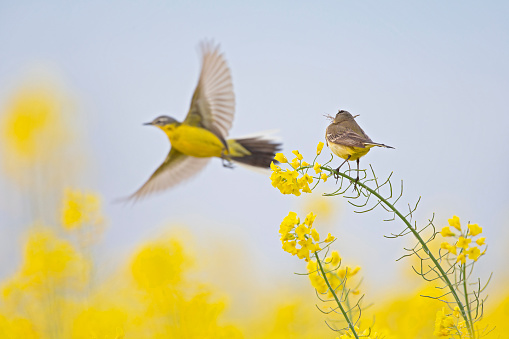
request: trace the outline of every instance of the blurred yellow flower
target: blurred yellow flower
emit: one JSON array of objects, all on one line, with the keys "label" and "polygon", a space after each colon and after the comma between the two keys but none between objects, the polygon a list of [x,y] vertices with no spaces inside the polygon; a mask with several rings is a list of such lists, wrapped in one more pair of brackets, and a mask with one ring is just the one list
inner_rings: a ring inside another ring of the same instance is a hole
[{"label": "blurred yellow flower", "polygon": [[454,321],[452,317],[446,315],[445,312],[445,308],[442,308],[442,310],[439,310],[436,315],[435,328],[435,330],[433,334],[438,337],[449,337],[449,334],[450,335],[454,325]]},{"label": "blurred yellow flower", "polygon": [[131,272],[139,288],[149,291],[155,289],[168,288],[176,285],[182,280],[182,276],[186,263],[190,262],[185,254],[181,243],[176,240],[169,240],[171,241],[145,245],[135,256],[131,265]]},{"label": "blurred yellow flower", "polygon": [[324,182],[326,182],[328,178],[328,176],[324,173],[322,173],[320,177]]},{"label": "blurred yellow flower", "polygon": [[340,263],[341,259],[341,258],[338,252],[336,251],[332,251],[330,260],[330,264],[333,266],[337,266]]},{"label": "blurred yellow flower", "polygon": [[56,151],[68,143],[70,136],[65,125],[61,100],[55,91],[42,86],[37,88],[22,88],[12,99],[1,116],[0,127],[0,141],[1,153],[4,158],[2,162],[6,172],[18,180],[24,180],[18,176],[25,170],[32,169],[35,163],[40,163],[62,155]]},{"label": "blurred yellow flower", "polygon": [[67,189],[65,192],[65,196],[62,203],[62,224],[65,229],[75,229],[80,228],[85,224],[89,224],[96,225],[101,223],[103,219],[100,209],[100,197],[96,194],[88,193],[84,193],[79,190],[73,190]]},{"label": "blurred yellow flower", "polygon": [[21,318],[8,319],[3,315],[0,314],[0,333],[2,334],[2,338],[9,339],[18,339],[16,338],[25,339],[39,339],[40,335],[36,332],[33,325],[29,320]]},{"label": "blurred yellow flower", "polygon": [[72,339],[88,339],[92,338],[103,339],[120,339],[124,338],[127,315],[124,310],[116,308],[104,310],[97,309],[96,307],[91,307],[81,312],[73,322],[72,327]]},{"label": "blurred yellow flower", "polygon": [[37,288],[43,284],[49,284],[57,286],[74,286],[78,288],[82,287],[88,280],[90,268],[90,263],[80,255],[70,242],[59,238],[49,229],[40,229],[31,232],[25,246],[22,266],[15,278],[4,288],[3,293],[5,297],[23,291],[26,293],[27,289]]}]

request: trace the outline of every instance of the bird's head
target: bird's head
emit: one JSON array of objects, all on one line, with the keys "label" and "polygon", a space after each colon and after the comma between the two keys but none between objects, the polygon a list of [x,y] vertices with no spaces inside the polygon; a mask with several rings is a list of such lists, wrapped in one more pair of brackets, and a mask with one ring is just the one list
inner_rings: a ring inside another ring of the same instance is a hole
[{"label": "bird's head", "polygon": [[351,115],[348,111],[344,110],[339,110],[335,117],[333,122],[336,124],[345,121],[347,121],[355,119],[358,115],[354,116]]},{"label": "bird's head", "polygon": [[168,116],[163,115],[156,118],[152,121],[144,124],[145,125],[150,125],[155,126],[166,132],[172,130],[180,123],[176,120]]}]

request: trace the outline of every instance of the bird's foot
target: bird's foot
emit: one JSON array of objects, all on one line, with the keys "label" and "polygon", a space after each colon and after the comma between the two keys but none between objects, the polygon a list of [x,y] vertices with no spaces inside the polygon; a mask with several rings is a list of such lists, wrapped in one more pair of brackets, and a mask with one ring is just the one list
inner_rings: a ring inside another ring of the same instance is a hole
[{"label": "bird's foot", "polygon": [[357,184],[359,180],[359,177],[357,177],[354,182],[354,190],[357,191],[358,191]]},{"label": "bird's foot", "polygon": [[231,169],[235,168],[234,167],[234,165],[232,161],[228,159],[222,158],[222,161],[223,167]]}]

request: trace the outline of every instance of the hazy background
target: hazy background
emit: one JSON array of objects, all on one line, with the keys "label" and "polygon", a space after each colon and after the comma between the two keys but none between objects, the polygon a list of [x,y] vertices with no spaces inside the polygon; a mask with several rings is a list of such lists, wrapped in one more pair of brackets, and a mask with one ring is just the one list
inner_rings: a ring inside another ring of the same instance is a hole
[{"label": "hazy background", "polygon": [[[363,167],[371,163],[382,178],[394,170],[395,182],[405,179],[404,203],[413,203],[422,195],[417,220],[424,221],[436,211],[436,224],[443,227],[454,214],[483,226],[489,248],[479,267],[481,276],[496,270],[492,288],[503,286],[506,273],[509,180],[507,174],[509,83],[509,2],[437,1],[416,2],[400,1],[258,1],[249,3],[229,1],[178,1],[48,2],[0,2],[0,106],[2,110],[16,89],[32,79],[52,79],[73,101],[80,138],[85,139],[84,155],[87,160],[77,187],[96,190],[103,196],[109,226],[97,254],[103,271],[121,261],[143,240],[154,238],[176,224],[189,229],[194,247],[211,252],[226,249],[251,270],[249,278],[234,276],[236,262],[210,263],[225,268],[225,280],[279,288],[300,279],[290,273],[305,270],[302,262],[282,251],[278,235],[279,223],[291,209],[305,216],[308,197],[283,196],[271,186],[268,177],[241,168],[223,169],[220,159],[213,160],[207,169],[189,182],[132,206],[112,203],[114,199],[133,193],[163,160],[169,148],[165,135],[156,129],[141,126],[163,112],[180,119],[185,117],[200,69],[197,44],[206,37],[220,43],[232,72],[236,101],[236,117],[230,135],[234,137],[277,128],[287,154],[296,148],[310,161],[328,123],[323,114],[335,114],[340,107],[360,116],[357,120],[372,140],[394,146],[395,150],[375,149],[360,161]],[[361,265],[369,293],[383,294],[397,284],[394,274],[409,267],[408,263],[393,263],[409,242],[404,240],[387,240],[381,237],[403,225],[382,223],[385,216],[381,211],[358,215],[341,197],[330,198],[336,213],[326,221],[317,216],[316,227],[339,237],[336,247],[348,263]],[[1,276],[11,274],[20,255],[20,239],[29,222],[18,209],[12,209],[8,203],[17,190],[6,178],[0,178]],[[335,183],[329,181],[323,190],[332,191]],[[321,160],[328,159],[327,147]]]}]

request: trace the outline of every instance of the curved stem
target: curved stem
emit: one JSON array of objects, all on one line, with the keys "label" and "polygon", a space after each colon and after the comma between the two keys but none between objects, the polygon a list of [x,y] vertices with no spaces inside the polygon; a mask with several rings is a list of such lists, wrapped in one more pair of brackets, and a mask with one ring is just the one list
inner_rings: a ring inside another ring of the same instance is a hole
[{"label": "curved stem", "polygon": [[[375,196],[381,201],[390,209],[404,222],[406,226],[412,233],[421,245],[425,253],[426,253],[440,273],[440,277],[449,288],[454,298],[456,303],[460,309],[463,318],[468,325],[468,330],[470,338],[474,338],[473,324],[466,312],[465,307],[462,303],[448,276],[428,247],[425,241],[421,237],[417,230],[413,228],[409,221],[403,216],[399,210],[376,191],[359,181],[357,185],[363,188]],[[327,170],[345,178],[353,182],[355,181],[355,179],[341,172],[336,172],[336,171],[326,167],[321,167],[322,170]]]},{"label": "curved stem", "polygon": [[351,321],[342,305],[337,296],[334,290],[330,284],[327,278],[325,273],[320,259],[318,256],[317,252],[314,253],[316,259],[319,266],[320,271],[322,274],[322,276],[326,283],[330,292],[331,292],[338,306],[347,322],[349,327],[352,332],[352,333],[356,339],[359,339],[359,337],[355,330],[355,329]]}]

